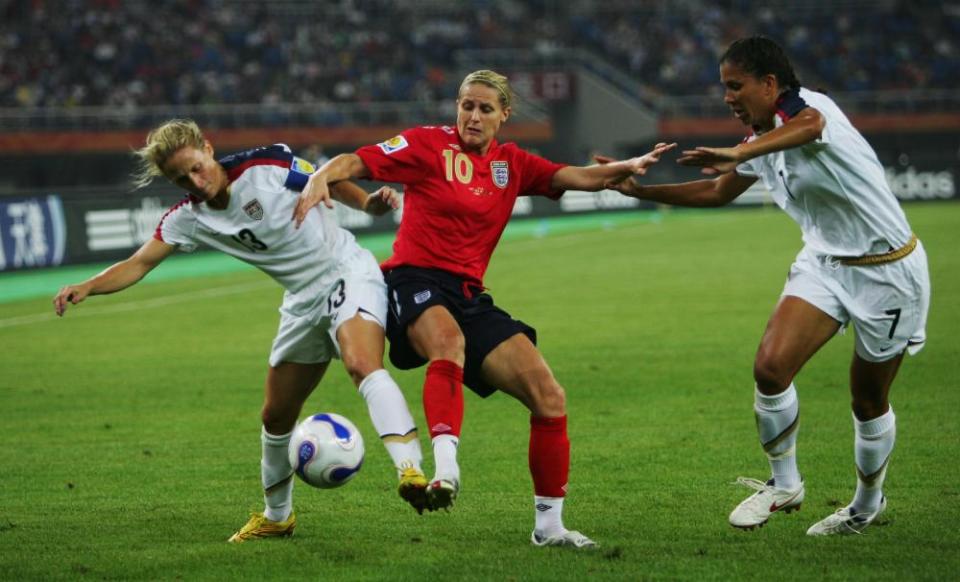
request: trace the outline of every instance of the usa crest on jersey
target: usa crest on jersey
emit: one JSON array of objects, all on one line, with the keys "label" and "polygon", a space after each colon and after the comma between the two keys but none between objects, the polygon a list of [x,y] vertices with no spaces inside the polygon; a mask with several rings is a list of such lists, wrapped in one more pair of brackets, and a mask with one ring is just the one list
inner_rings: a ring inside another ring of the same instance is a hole
[{"label": "usa crest on jersey", "polygon": [[507,161],[491,161],[491,168],[492,178],[495,185],[500,188],[504,188],[507,186],[509,179],[509,170]]},{"label": "usa crest on jersey", "polygon": [[262,220],[263,216],[263,207],[256,198],[243,206],[244,212],[251,218],[258,221]]}]

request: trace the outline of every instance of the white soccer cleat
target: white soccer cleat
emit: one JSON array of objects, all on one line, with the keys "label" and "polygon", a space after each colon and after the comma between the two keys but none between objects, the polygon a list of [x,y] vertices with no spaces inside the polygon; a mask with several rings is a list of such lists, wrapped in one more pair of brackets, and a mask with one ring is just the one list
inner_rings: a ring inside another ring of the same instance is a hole
[{"label": "white soccer cleat", "polygon": [[535,530],[531,535],[531,543],[536,546],[540,547],[553,546],[561,546],[570,547],[578,549],[589,549],[596,548],[597,544],[592,540],[579,532],[571,530],[559,535],[547,536],[541,536]]},{"label": "white soccer cleat", "polygon": [[781,511],[788,513],[800,509],[805,493],[802,481],[798,488],[791,490],[776,488],[773,478],[766,482],[744,477],[739,477],[736,482],[757,491],[738,505],[731,513],[729,517],[730,524],[735,527],[748,530],[764,525],[768,520],[771,514]]},{"label": "white soccer cleat", "polygon": [[886,509],[886,501],[884,496],[877,511],[872,513],[857,513],[853,506],[848,506],[838,510],[833,514],[810,527],[806,535],[816,536],[859,534],[877,518]]},{"label": "white soccer cleat", "polygon": [[435,478],[428,486],[426,492],[429,511],[436,511],[442,509],[449,511],[453,504],[459,493],[460,484],[458,479],[445,479]]}]

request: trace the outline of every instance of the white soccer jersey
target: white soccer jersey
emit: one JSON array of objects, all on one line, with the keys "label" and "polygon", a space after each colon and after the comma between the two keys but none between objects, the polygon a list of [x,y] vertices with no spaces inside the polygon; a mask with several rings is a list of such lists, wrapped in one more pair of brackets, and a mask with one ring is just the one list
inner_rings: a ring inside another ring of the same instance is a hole
[{"label": "white soccer jersey", "polygon": [[903,213],[886,180],[884,170],[872,148],[833,101],[824,94],[802,89],[785,94],[778,103],[778,112],[775,122],[778,127],[807,106],[817,109],[826,121],[821,137],[803,146],[754,158],[737,166],[736,171],[739,175],[760,178],[775,200],[800,226],[805,244],[817,253],[836,256],[855,256],[884,253],[903,246],[910,240],[911,230]]},{"label": "white soccer jersey", "polygon": [[327,298],[333,285],[342,277],[341,268],[346,260],[361,250],[352,234],[336,224],[333,211],[321,205],[309,212],[299,230],[292,220],[295,203],[313,168],[309,163],[294,156],[286,145],[279,144],[235,154],[219,161],[228,172],[230,196],[227,209],[215,210],[191,196],[173,206],[160,221],[155,234],[157,239],[191,253],[200,243],[229,254],[262,270],[287,290],[284,305],[293,315],[306,314]]}]

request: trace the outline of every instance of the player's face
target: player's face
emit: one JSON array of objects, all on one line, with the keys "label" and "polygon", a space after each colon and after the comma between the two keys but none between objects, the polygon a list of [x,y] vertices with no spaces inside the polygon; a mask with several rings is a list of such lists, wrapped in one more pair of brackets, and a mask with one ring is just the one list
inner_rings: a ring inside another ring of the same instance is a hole
[{"label": "player's face", "polygon": [[501,126],[509,117],[510,109],[501,107],[498,92],[493,88],[481,83],[473,83],[468,85],[462,90],[457,102],[458,106],[457,125],[458,132],[467,149],[485,154],[489,145]]},{"label": "player's face", "polygon": [[164,164],[163,171],[166,178],[171,182],[203,200],[209,202],[225,191],[227,184],[227,176],[221,165],[214,159],[212,145],[207,141],[201,149],[190,146],[184,147],[175,152]]},{"label": "player's face", "polygon": [[720,65],[720,73],[721,81],[725,88],[724,101],[731,109],[734,115],[744,124],[750,126],[757,126],[764,130],[770,130],[773,126],[773,120],[776,109],[776,103],[780,90],[775,75],[767,75],[759,78],[745,71],[736,64],[725,61]]}]

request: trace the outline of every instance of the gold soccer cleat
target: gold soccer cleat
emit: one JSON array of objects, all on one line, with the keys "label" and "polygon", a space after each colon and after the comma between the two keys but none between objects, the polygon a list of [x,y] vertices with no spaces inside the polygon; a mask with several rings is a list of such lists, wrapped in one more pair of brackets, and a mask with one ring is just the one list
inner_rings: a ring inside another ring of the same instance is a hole
[{"label": "gold soccer cleat", "polygon": [[271,537],[286,537],[292,535],[296,525],[296,521],[295,514],[291,513],[289,517],[284,521],[278,522],[266,519],[263,513],[253,513],[247,523],[237,532],[230,537],[228,542],[233,543],[241,543],[250,540]]},{"label": "gold soccer cleat", "polygon": [[421,470],[411,467],[406,467],[402,471],[398,488],[399,495],[415,509],[418,514],[422,514],[425,509],[429,509],[429,502],[427,496],[427,487],[428,483],[424,474]]}]

